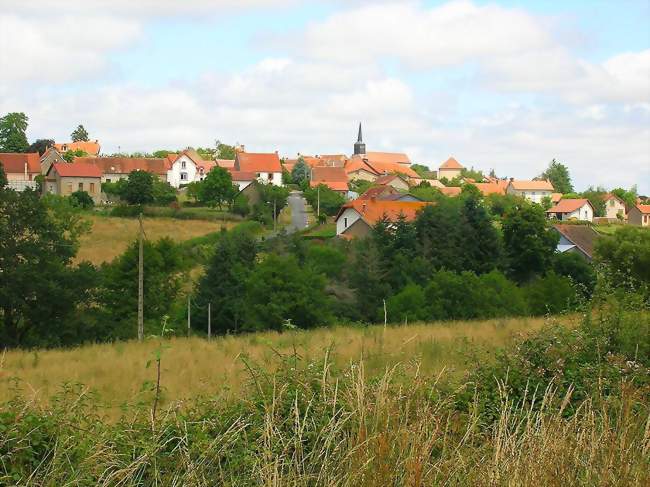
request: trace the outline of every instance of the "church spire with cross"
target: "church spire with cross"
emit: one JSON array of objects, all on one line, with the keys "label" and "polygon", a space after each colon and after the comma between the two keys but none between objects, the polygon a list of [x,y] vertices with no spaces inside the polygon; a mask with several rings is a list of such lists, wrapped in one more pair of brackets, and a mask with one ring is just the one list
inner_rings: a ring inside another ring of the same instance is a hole
[{"label": "church spire with cross", "polygon": [[354,155],[361,155],[366,153],[366,148],[365,144],[362,139],[362,128],[361,123],[359,123],[358,136],[358,138],[354,145]]}]

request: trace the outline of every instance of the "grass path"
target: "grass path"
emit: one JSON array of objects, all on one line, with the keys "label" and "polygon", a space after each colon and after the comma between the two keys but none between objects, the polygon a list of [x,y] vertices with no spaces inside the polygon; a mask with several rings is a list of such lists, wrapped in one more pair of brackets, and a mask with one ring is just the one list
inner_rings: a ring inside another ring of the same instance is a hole
[{"label": "grass path", "polygon": [[[80,248],[76,260],[80,262],[86,259],[95,264],[109,261],[124,252],[130,243],[138,237],[138,219],[90,215],[85,217],[93,222],[91,232],[80,239]],[[237,224],[236,222],[212,222],[200,220],[183,220],[168,218],[145,218],[143,219],[147,239],[156,240],[162,237],[169,237],[178,242],[219,231],[222,227],[231,228]]]},{"label": "grass path", "polygon": [[[217,337],[210,342],[201,338],[173,338],[166,341],[162,361],[162,382],[165,402],[201,395],[224,394],[235,398],[244,391],[248,380],[242,357],[270,371],[278,362],[278,354],[298,354],[305,360],[320,360],[330,348],[334,363],[339,366],[363,357],[369,374],[379,374],[392,364],[419,359],[424,373],[436,374],[443,370],[453,377],[460,377],[472,361],[488,360],[495,348],[509,344],[515,335],[539,329],[545,321],[540,318],[518,319],[420,324],[404,326],[338,327],[284,333],[266,332],[240,336]],[[147,368],[146,363],[153,357],[159,341],[150,339],[141,344],[134,341],[111,344],[100,344],[65,350],[29,351],[8,351],[0,358],[0,402],[12,398],[12,378],[19,378],[24,395],[37,401],[45,401],[58,391],[63,383],[82,383],[98,394],[119,415],[119,404],[138,399],[144,383],[154,379],[154,368]]]}]

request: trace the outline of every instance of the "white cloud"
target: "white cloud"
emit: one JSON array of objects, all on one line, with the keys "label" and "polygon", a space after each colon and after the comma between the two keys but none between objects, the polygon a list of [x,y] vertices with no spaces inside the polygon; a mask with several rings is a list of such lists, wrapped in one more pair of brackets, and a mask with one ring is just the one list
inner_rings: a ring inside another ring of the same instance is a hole
[{"label": "white cloud", "polygon": [[339,62],[372,62],[379,58],[392,57],[413,68],[421,69],[460,64],[493,56],[517,54],[549,45],[551,40],[546,30],[536,18],[520,10],[502,8],[494,5],[478,6],[469,1],[461,0],[451,2],[435,8],[425,8],[417,2],[402,2],[367,6],[334,14],[323,22],[311,24],[304,32],[304,42],[298,43],[306,55]]},{"label": "white cloud", "polygon": [[110,17],[58,17],[54,19],[28,19],[12,15],[0,15],[0,62],[2,69],[0,83],[11,84],[32,80],[42,83],[58,83],[81,78],[107,70],[108,64],[106,56],[107,52],[124,47],[137,40],[141,34],[140,26],[135,22],[118,20]]}]

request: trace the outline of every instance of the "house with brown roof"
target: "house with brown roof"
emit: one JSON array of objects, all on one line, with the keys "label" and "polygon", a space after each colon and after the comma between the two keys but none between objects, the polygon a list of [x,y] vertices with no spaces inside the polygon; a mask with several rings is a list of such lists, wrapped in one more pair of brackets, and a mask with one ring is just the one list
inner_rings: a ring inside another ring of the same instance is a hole
[{"label": "house with brown roof", "polygon": [[338,167],[316,166],[311,169],[310,187],[314,188],[322,184],[337,192],[341,193],[345,195],[348,191],[348,176],[343,167]]},{"label": "house with brown roof", "polygon": [[68,151],[74,151],[81,150],[90,156],[98,156],[100,151],[100,143],[96,140],[94,141],[83,141],[63,143],[55,143],[54,147],[58,152],[62,154]]},{"label": "house with brown roof", "polygon": [[77,191],[85,191],[92,197],[95,203],[99,203],[101,198],[101,182],[102,174],[100,169],[96,165],[87,163],[75,162],[71,163],[53,163],[45,176],[44,192],[64,196],[68,196]]},{"label": "house with brown roof", "polygon": [[555,191],[553,185],[547,180],[517,180],[511,179],[506,189],[506,194],[509,194],[522,197],[530,201],[537,203],[542,203],[542,200],[546,197],[550,198]]},{"label": "house with brown roof", "polygon": [[628,224],[646,227],[650,226],[650,204],[637,204],[628,211]]},{"label": "house with brown roof", "polygon": [[277,151],[273,153],[251,153],[239,151],[236,155],[234,166],[235,171],[251,172],[255,173],[257,180],[263,183],[279,186],[283,186],[282,177],[282,166]]},{"label": "house with brown roof", "polygon": [[602,236],[589,225],[557,224],[552,227],[560,236],[557,248],[557,252],[572,252],[577,253],[589,261],[593,259],[593,253],[596,241]]},{"label": "house with brown roof", "polygon": [[553,218],[561,221],[572,220],[579,220],[593,222],[594,209],[589,200],[585,198],[580,199],[562,199],[555,205],[547,210],[546,213],[548,218]]},{"label": "house with brown roof", "polygon": [[358,199],[349,202],[342,206],[335,218],[337,229],[337,235],[346,238],[361,238],[367,236],[370,232],[373,226],[384,217],[390,221],[395,223],[401,215],[408,221],[413,221],[416,217],[418,212],[430,203],[424,202],[418,202],[392,201],[373,199]]},{"label": "house with brown roof", "polygon": [[409,191],[410,187],[408,180],[400,174],[388,174],[390,175],[381,176],[374,181],[375,184],[380,185],[387,185],[392,187],[399,191]]},{"label": "house with brown roof", "polygon": [[602,196],[605,203],[605,217],[609,219],[614,220],[624,219],[626,214],[626,207],[625,203],[622,199],[612,193],[608,193]]},{"label": "house with brown roof", "polygon": [[128,178],[131,172],[136,171],[141,171],[148,172],[157,177],[162,181],[166,181],[169,168],[169,163],[167,158],[140,158],[118,157],[75,157],[74,162],[94,165],[102,172],[102,182],[114,182]]},{"label": "house with brown roof", "polygon": [[470,183],[477,187],[483,196],[487,196],[492,194],[505,195],[508,181],[498,180],[497,181],[485,182],[480,182]]},{"label": "house with brown roof", "polygon": [[22,191],[27,188],[36,189],[36,184],[35,177],[41,174],[41,169],[38,151],[35,153],[0,153],[0,160],[7,178],[7,186],[17,191]]},{"label": "house with brown roof", "polygon": [[451,157],[440,165],[438,171],[438,179],[446,178],[447,180],[451,180],[457,177],[461,177],[461,172],[464,168],[455,158]]}]

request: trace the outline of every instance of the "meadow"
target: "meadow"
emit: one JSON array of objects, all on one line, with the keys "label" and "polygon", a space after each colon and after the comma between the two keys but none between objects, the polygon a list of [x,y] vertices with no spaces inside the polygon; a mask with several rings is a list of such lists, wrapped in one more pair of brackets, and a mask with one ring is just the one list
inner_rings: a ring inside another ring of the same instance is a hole
[{"label": "meadow", "polygon": [[[515,337],[538,330],[546,320],[542,318],[517,318],[470,322],[421,323],[404,326],[337,326],[306,331],[296,330],[280,333],[270,331],[246,335],[214,337],[211,341],[197,337],[187,338],[175,337],[162,340],[151,336],[142,343],[134,341],[89,345],[72,349],[36,350],[11,350],[4,352],[0,361],[0,402],[8,400],[14,395],[11,388],[16,378],[25,396],[31,401],[44,404],[66,383],[80,383],[97,394],[106,407],[106,414],[113,419],[120,414],[120,406],[138,398],[145,384],[154,380],[157,372],[146,365],[154,357],[157,350],[163,347],[161,377],[164,405],[196,396],[223,394],[235,398],[244,393],[248,385],[247,364],[258,364],[271,373],[280,362],[279,357],[296,354],[306,362],[322,360],[327,350],[332,361],[338,368],[363,359],[368,374],[377,375],[398,363],[418,362],[423,373],[435,375],[444,370],[447,377],[461,377],[468,366],[489,359],[496,348],[509,345]],[[575,320],[566,316],[562,321],[569,325]]]},{"label": "meadow", "polygon": [[[80,248],[76,258],[77,263],[86,260],[96,264],[110,261],[125,251],[130,243],[137,239],[139,228],[138,219],[105,216],[88,214],[85,218],[91,221],[92,227],[90,232],[80,238]],[[222,222],[199,220],[185,220],[161,217],[149,218],[143,218],[146,237],[150,240],[156,240],[163,237],[168,237],[177,242],[217,232],[222,228],[231,228],[237,225],[237,222],[228,221]]]}]

